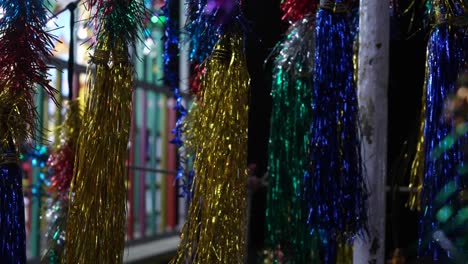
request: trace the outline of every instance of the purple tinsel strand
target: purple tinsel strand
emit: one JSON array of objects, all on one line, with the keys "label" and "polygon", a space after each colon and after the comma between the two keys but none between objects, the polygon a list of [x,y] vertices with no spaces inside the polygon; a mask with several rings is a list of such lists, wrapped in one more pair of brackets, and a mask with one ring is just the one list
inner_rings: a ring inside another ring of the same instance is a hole
[{"label": "purple tinsel strand", "polygon": [[22,264],[26,263],[26,248],[25,225],[24,206],[22,184],[22,176],[21,171],[17,163],[11,162],[13,163],[4,162],[4,158],[9,159],[16,159],[16,152],[5,152],[7,153],[2,153],[0,169],[0,257],[1,263],[12,264]]},{"label": "purple tinsel strand", "polygon": [[310,132],[309,167],[304,177],[305,186],[303,195],[308,205],[308,223],[312,231],[320,233],[324,244],[332,243],[336,238],[344,242],[352,240],[355,236],[365,234],[367,219],[367,202],[368,194],[364,180],[360,149],[360,138],[358,126],[358,104],[355,83],[353,79],[353,40],[351,24],[347,14],[333,13],[327,10],[320,9],[317,14],[316,29],[315,65],[313,74],[312,111],[313,117]]},{"label": "purple tinsel strand", "polygon": [[450,181],[459,182],[457,167],[463,163],[463,150],[461,146],[464,138],[459,139],[451,149],[447,150],[436,160],[432,159],[432,153],[442,140],[451,134],[452,125],[442,122],[443,105],[449,94],[455,93],[457,76],[468,60],[468,35],[466,29],[450,26],[446,24],[440,24],[433,29],[429,39],[427,49],[426,108],[424,133],[425,155],[425,165],[423,179],[423,186],[421,194],[421,206],[422,210],[419,228],[419,256],[430,256],[435,262],[446,258],[451,254],[441,248],[431,237],[432,233],[439,228],[439,224],[435,216],[438,209],[434,207],[434,198],[444,187]]}]

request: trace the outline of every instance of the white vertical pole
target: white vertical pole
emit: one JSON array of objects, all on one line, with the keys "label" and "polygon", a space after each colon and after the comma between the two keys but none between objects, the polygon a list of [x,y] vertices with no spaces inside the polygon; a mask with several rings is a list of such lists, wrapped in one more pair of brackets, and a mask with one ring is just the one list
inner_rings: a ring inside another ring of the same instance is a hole
[{"label": "white vertical pole", "polygon": [[183,27],[184,28],[187,18],[186,16],[187,12],[187,7],[186,0],[179,0],[179,25],[180,31],[179,38],[180,42],[179,47],[179,77],[180,75],[179,85],[181,92],[189,94],[189,78],[190,74],[189,63],[189,51],[190,45],[186,40],[187,36],[184,36],[183,31],[184,33]]},{"label": "white vertical pole", "polygon": [[363,240],[359,239],[355,242],[353,255],[354,263],[364,264],[385,264],[385,219],[386,197],[387,151],[387,120],[388,110],[387,93],[388,87],[390,22],[389,15],[389,2],[380,0],[360,0],[359,25],[358,81],[358,98],[360,110],[361,126],[363,141],[362,151],[370,196],[369,201],[369,237]]}]

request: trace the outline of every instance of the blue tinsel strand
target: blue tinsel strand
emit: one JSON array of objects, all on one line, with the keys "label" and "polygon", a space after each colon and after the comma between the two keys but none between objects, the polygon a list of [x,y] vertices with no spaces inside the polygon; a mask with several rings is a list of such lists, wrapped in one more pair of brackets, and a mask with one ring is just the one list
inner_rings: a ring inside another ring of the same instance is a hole
[{"label": "blue tinsel strand", "polygon": [[2,165],[0,165],[0,257],[1,263],[10,264],[21,264],[26,263],[26,244],[25,229],[24,204],[22,186],[22,176],[21,171],[17,163],[13,162],[3,162],[3,155],[17,156],[14,152],[2,153]]},{"label": "blue tinsel strand", "polygon": [[355,236],[363,234],[366,229],[367,217],[367,201],[368,195],[364,180],[360,151],[360,138],[358,130],[358,107],[355,83],[353,79],[353,40],[349,18],[347,14],[335,13],[322,9],[317,12],[316,25],[316,38],[315,61],[313,76],[314,82],[312,96],[312,122],[310,132],[309,167],[304,177],[304,197],[307,201],[308,207],[308,223],[312,232],[320,232],[324,244],[331,243],[337,239],[343,242],[352,240]]},{"label": "blue tinsel strand", "polygon": [[[172,20],[171,7],[172,2],[170,0],[166,0],[163,10],[166,18],[165,37],[164,62],[164,72],[165,80],[173,93],[173,97],[175,101],[174,111],[176,111],[177,118],[175,128],[172,129],[172,133],[175,137],[170,142],[178,147],[179,154],[183,149],[182,128],[184,118],[187,114],[187,111],[182,103],[182,96],[179,85],[178,67],[179,41],[179,33],[178,24]],[[178,187],[182,189],[182,196],[189,198],[191,178],[192,172],[187,174],[184,167],[185,163],[185,158],[179,155],[179,161],[177,167],[176,181],[181,181],[182,185]]]},{"label": "blue tinsel strand", "polygon": [[190,44],[190,49],[189,58],[191,62],[198,64],[204,61],[206,57],[210,54],[219,37],[218,29],[215,24],[215,16],[205,13],[204,10],[208,0],[187,0],[188,11],[187,16],[187,22],[184,28],[184,31]]},{"label": "blue tinsel strand", "polygon": [[[186,5],[188,6],[187,21],[183,31],[187,35],[187,39],[190,44],[190,50],[189,57],[190,61],[196,64],[200,64],[208,57],[221,34],[227,30],[229,25],[236,24],[241,27],[243,31],[246,31],[247,26],[242,11],[237,7],[240,7],[240,0],[229,0],[224,3],[232,3],[233,8],[227,10],[223,9],[223,1],[208,0],[187,0]],[[215,2],[221,6],[217,6],[212,10],[208,10]]]},{"label": "blue tinsel strand", "polygon": [[453,147],[447,150],[435,161],[431,156],[434,150],[442,140],[451,134],[453,125],[442,121],[442,112],[444,103],[449,95],[455,93],[457,75],[468,60],[468,38],[467,29],[442,24],[433,29],[428,42],[427,51],[426,96],[426,108],[424,133],[425,155],[425,165],[423,179],[423,188],[421,194],[421,208],[419,250],[419,256],[429,256],[435,261],[449,257],[450,253],[443,250],[432,238],[432,233],[439,228],[439,223],[436,218],[438,208],[434,208],[434,199],[438,192],[444,191],[444,186],[450,181],[458,182],[458,175],[457,170],[458,166],[463,164],[463,150],[461,146],[463,138],[458,140]]},{"label": "blue tinsel strand", "polygon": [[[47,23],[48,19],[46,11],[43,5],[43,1],[39,0],[8,0],[0,2],[0,7],[4,10],[4,15],[0,22],[0,27],[5,28],[11,25],[18,19],[23,19],[33,24],[43,25]],[[23,15],[26,17],[19,17]]]}]

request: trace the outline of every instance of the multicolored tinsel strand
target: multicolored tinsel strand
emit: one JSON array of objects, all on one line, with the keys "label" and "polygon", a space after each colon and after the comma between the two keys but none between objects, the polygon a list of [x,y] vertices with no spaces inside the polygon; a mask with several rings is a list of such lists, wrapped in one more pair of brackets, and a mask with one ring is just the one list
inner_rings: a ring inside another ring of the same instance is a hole
[{"label": "multicolored tinsel strand", "polygon": [[182,125],[187,112],[182,103],[182,98],[178,80],[178,56],[179,40],[186,41],[190,44],[189,59],[191,63],[192,73],[189,86],[191,92],[199,99],[203,96],[201,80],[206,71],[203,61],[208,57],[219,37],[234,21],[241,26],[245,25],[238,1],[196,0],[188,0],[186,4],[188,8],[187,15],[187,21],[181,33],[177,24],[172,20],[171,8],[172,2],[167,0],[163,9],[166,18],[165,45],[164,61],[165,65],[165,78],[170,87],[173,92],[176,104],[174,108],[177,112],[177,117],[176,126],[173,130],[174,138],[171,142],[178,147],[179,161],[177,172],[177,180],[181,183],[182,195],[189,198],[191,185],[193,178],[194,171],[186,167],[191,156],[185,150],[182,132]]},{"label": "multicolored tinsel strand", "polygon": [[41,259],[41,263],[58,264],[63,260],[65,244],[65,230],[67,222],[68,208],[69,200],[68,198],[71,180],[72,181],[76,147],[76,142],[78,138],[80,125],[81,124],[78,100],[68,102],[68,110],[63,124],[60,128],[60,142],[56,149],[52,152],[48,158],[47,165],[49,167],[50,187],[51,198],[47,207],[46,216],[49,228],[47,234],[48,246]]},{"label": "multicolored tinsel strand", "polygon": [[96,10],[99,23],[94,53],[91,57],[88,73],[88,86],[89,90],[83,115],[82,123],[87,125],[82,127],[78,138],[73,177],[70,189],[70,203],[66,233],[65,262],[70,263],[122,263],[125,238],[126,208],[126,173],[125,162],[127,158],[127,148],[130,128],[134,71],[128,49],[135,44],[143,29],[143,18],[146,12],[143,4],[135,0],[110,0],[104,2],[102,6],[98,5]]},{"label": "multicolored tinsel strand", "polygon": [[225,29],[225,27],[230,25],[235,19],[238,23],[242,21],[242,17],[240,14],[239,4],[237,0],[222,1],[218,0],[187,0],[187,20],[182,33],[186,34],[187,40],[190,44],[189,61],[199,64],[205,60],[211,53],[220,36]]},{"label": "multicolored tinsel strand", "polygon": [[434,261],[442,260],[449,257],[450,253],[443,250],[431,236],[439,227],[439,223],[436,218],[437,209],[434,205],[435,196],[444,189],[450,181],[459,182],[458,166],[464,162],[463,148],[461,146],[467,141],[463,137],[456,140],[450,149],[446,149],[438,159],[434,159],[433,154],[437,146],[442,143],[444,139],[452,134],[452,124],[443,121],[443,107],[449,95],[454,93],[457,76],[468,60],[468,31],[468,23],[464,23],[455,17],[466,16],[462,10],[468,10],[466,6],[460,6],[459,1],[442,1],[432,4],[435,11],[437,24],[433,29],[428,40],[425,88],[423,106],[425,106],[424,119],[421,120],[423,129],[412,170],[412,186],[422,183],[420,198],[421,215],[420,224],[419,256],[431,256]]},{"label": "multicolored tinsel strand", "polygon": [[[307,201],[308,209],[307,222],[312,232],[319,234],[325,247],[324,263],[333,263],[333,258],[336,254],[332,244],[349,242],[357,236],[365,234],[367,222],[367,204],[368,194],[364,178],[360,150],[360,138],[358,126],[358,107],[356,90],[354,78],[353,51],[353,38],[351,30],[351,24],[347,13],[341,13],[336,10],[346,11],[346,7],[329,9],[324,4],[317,13],[316,24],[315,64],[313,74],[312,109],[312,122],[310,130],[309,161],[308,170],[304,177],[304,197]],[[330,1],[340,7],[343,3]]]},{"label": "multicolored tinsel strand", "polygon": [[186,4],[187,6],[187,21],[182,32],[187,35],[186,37],[190,44],[189,61],[199,64],[207,58],[213,49],[214,46],[219,38],[218,29],[214,22],[214,16],[205,12],[205,8],[209,0],[187,0]]},{"label": "multicolored tinsel strand", "polygon": [[0,258],[3,263],[26,263],[26,253],[24,207],[21,170],[18,166],[19,161],[17,152],[27,139],[33,139],[39,134],[36,130],[36,119],[37,115],[34,102],[34,94],[39,85],[54,100],[55,89],[50,86],[47,74],[47,60],[51,53],[53,37],[45,30],[47,19],[47,13],[42,0],[25,1],[21,0],[5,0],[0,2],[0,8],[3,12],[0,22],[0,135],[0,230]]},{"label": "multicolored tinsel strand", "polygon": [[240,10],[240,2],[237,0],[222,1],[218,0],[187,0],[186,4],[188,8],[187,15],[187,20],[182,33],[187,36],[181,38],[190,44],[189,59],[191,63],[191,69],[193,73],[190,79],[190,89],[195,96],[200,97],[202,92],[201,90],[200,79],[205,70],[203,67],[202,62],[208,57],[219,38],[223,33],[234,21],[242,27],[246,24]]},{"label": "multicolored tinsel strand", "polygon": [[182,38],[190,44],[189,53],[189,60],[191,63],[191,68],[192,74],[190,78],[190,90],[195,96],[200,97],[201,95],[201,89],[200,78],[204,70],[201,64],[210,54],[219,37],[219,31],[214,22],[215,20],[213,15],[205,13],[205,8],[209,0],[186,0],[187,10],[187,20],[182,33],[184,34]]},{"label": "multicolored tinsel strand", "polygon": [[170,263],[244,263],[246,220],[247,174],[246,166],[247,160],[248,99],[249,95],[249,77],[243,49],[243,38],[239,32],[226,33],[221,37],[212,54],[205,60],[206,74],[202,77],[203,97],[197,101],[187,117],[184,130],[187,139],[186,144],[189,152],[196,153],[194,164],[194,182],[192,186],[192,200],[186,221],[181,233],[181,241],[176,255]]},{"label": "multicolored tinsel strand", "polygon": [[269,182],[267,197],[266,222],[266,239],[265,243],[272,253],[280,248],[283,255],[273,254],[272,263],[314,263],[318,261],[316,253],[317,245],[314,237],[309,234],[309,228],[306,223],[307,217],[307,207],[300,195],[304,173],[307,167],[308,136],[311,120],[312,75],[314,60],[315,34],[315,14],[310,14],[305,16],[290,27],[283,42],[277,48],[277,56],[274,62],[272,92],[273,104],[272,108],[268,166]]},{"label": "multicolored tinsel strand", "polygon": [[[104,38],[110,47],[115,48],[124,45],[135,50],[137,42],[141,40],[142,33],[145,27],[144,22],[148,15],[147,9],[142,1],[126,0],[98,0],[99,4],[94,6],[97,11],[93,17],[94,21],[95,31],[97,35],[96,42],[103,42]],[[86,3],[90,4],[91,0]]]},{"label": "multicolored tinsel strand", "polygon": [[[0,144],[7,147],[12,136],[17,150],[26,139],[36,138],[36,112],[33,97],[38,86],[42,88],[54,100],[55,89],[49,83],[47,72],[47,60],[51,55],[53,37],[46,31],[47,13],[42,0],[25,1],[21,0],[5,0],[0,2],[0,8],[4,13],[0,20],[0,85],[1,89],[0,96],[0,118],[3,127],[0,131]],[[8,128],[9,134],[2,130]]]}]

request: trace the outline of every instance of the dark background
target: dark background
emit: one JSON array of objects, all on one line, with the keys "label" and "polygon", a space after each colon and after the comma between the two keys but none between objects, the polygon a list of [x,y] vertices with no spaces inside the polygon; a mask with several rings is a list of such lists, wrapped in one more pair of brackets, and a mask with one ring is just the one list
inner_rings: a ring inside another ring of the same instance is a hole
[{"label": "dark background", "polygon": [[[402,13],[407,8],[403,2],[391,17],[390,71],[388,97],[389,102],[388,131],[388,187],[407,186],[409,174],[403,169],[408,167],[408,162],[403,157],[403,153],[411,154],[411,147],[415,144],[418,127],[425,68],[425,46],[427,32],[421,27],[422,10]],[[268,140],[270,125],[271,97],[271,68],[263,63],[277,42],[281,40],[289,24],[281,21],[280,0],[244,0],[244,12],[250,24],[246,45],[246,54],[251,80],[251,97],[249,121],[249,139],[248,162],[257,164],[257,176],[263,175],[267,167]],[[408,260],[414,259],[416,251],[418,227],[418,213],[410,211],[405,205],[409,194],[392,188],[387,197],[387,216],[386,253],[389,259],[395,248],[402,248]],[[264,219],[266,196],[266,190],[259,190],[253,194],[251,213],[249,248],[249,263],[255,263],[257,252],[262,251],[264,231]],[[411,21],[420,21],[412,24]]]}]

